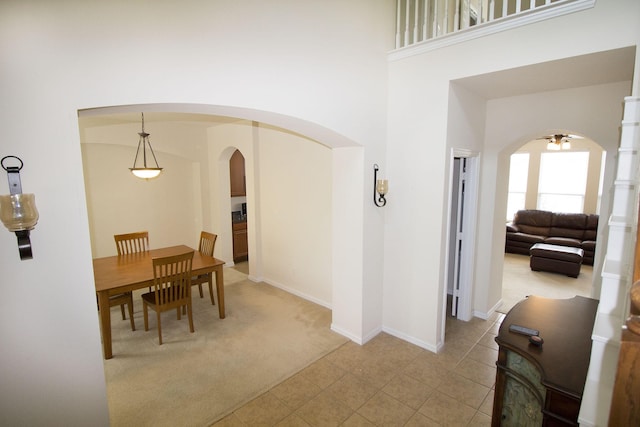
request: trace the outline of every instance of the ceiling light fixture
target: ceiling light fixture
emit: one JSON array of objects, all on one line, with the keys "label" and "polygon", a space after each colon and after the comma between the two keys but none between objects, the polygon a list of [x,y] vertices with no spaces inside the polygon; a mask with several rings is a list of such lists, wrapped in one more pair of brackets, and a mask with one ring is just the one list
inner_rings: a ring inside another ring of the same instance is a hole
[{"label": "ceiling light fixture", "polygon": [[547,140],[547,150],[554,151],[566,150],[570,150],[571,146],[570,139],[573,138],[581,138],[581,137],[574,135],[555,134],[557,135],[552,135],[541,138]]},{"label": "ceiling light fixture", "polygon": [[[149,134],[145,132],[144,123],[144,113],[142,113],[142,130],[139,134],[139,140],[133,167],[129,169],[136,177],[148,180],[159,176],[163,169],[159,167],[158,163],[150,143]],[[146,149],[147,145],[155,163],[155,167],[147,167],[147,153]],[[143,167],[136,167],[137,160],[141,150],[142,145],[142,151]]]}]

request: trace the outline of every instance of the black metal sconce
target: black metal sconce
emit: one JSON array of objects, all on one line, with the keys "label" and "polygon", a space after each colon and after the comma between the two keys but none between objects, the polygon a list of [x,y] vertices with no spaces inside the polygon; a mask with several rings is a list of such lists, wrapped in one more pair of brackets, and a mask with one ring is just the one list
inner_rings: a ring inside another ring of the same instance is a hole
[{"label": "black metal sconce", "polygon": [[377,179],[377,175],[379,168],[377,164],[374,164],[374,185],[373,194],[374,204],[379,207],[382,207],[386,205],[386,200],[385,195],[388,191],[388,180]]},{"label": "black metal sconce", "polygon": [[[22,160],[15,156],[5,156],[0,161],[2,168],[7,172],[10,192],[10,195],[4,195],[0,196],[0,219],[10,232],[15,232],[18,242],[18,246],[21,260],[32,259],[32,252],[30,238],[30,232],[36,224],[39,217],[35,204],[35,194],[22,194],[21,183],[19,173],[23,166]],[[16,159],[20,166],[8,166],[4,163],[9,159]]]}]

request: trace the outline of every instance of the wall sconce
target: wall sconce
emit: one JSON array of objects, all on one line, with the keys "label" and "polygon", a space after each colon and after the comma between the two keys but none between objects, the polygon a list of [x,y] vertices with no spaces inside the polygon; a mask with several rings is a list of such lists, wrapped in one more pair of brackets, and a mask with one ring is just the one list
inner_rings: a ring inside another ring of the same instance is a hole
[{"label": "wall sconce", "polygon": [[[23,194],[22,191],[19,173],[23,166],[22,160],[15,156],[6,156],[0,160],[0,164],[7,173],[10,192],[10,195],[4,195],[0,196],[0,219],[10,232],[15,232],[18,242],[18,246],[21,260],[32,259],[32,254],[30,238],[30,230],[32,230],[38,221],[39,215],[35,205],[35,198],[34,194]],[[19,166],[6,166],[4,162],[8,159],[14,159],[19,162]]]},{"label": "wall sconce", "polygon": [[378,165],[374,163],[374,185],[373,194],[374,204],[379,207],[382,207],[386,205],[385,195],[388,191],[388,180],[377,179],[377,173],[379,169]]}]

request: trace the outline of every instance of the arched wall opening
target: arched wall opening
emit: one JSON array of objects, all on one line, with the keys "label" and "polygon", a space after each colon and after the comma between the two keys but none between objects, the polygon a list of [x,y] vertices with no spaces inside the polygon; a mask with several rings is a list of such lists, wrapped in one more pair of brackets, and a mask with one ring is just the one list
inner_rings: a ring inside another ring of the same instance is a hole
[{"label": "arched wall opening", "polygon": [[[84,167],[93,256],[110,255],[112,229],[98,226],[101,209],[108,203],[91,194],[92,188],[100,188],[115,197],[136,188],[147,197],[147,203],[153,203],[168,193],[175,195],[162,201],[164,208],[119,219],[119,227],[140,228],[152,217],[158,224],[171,222],[171,232],[150,232],[151,247],[178,244],[193,246],[200,229],[211,230],[219,235],[215,257],[232,260],[231,227],[228,161],[235,149],[240,149],[245,157],[247,172],[248,217],[249,221],[250,275],[253,280],[266,282],[334,310],[332,328],[356,340],[360,337],[361,319],[345,311],[361,298],[362,284],[355,279],[362,269],[355,263],[334,263],[348,249],[352,260],[361,248],[361,236],[351,230],[363,228],[353,226],[354,217],[345,218],[340,207],[348,200],[351,209],[362,209],[362,189],[353,183],[352,174],[362,174],[363,147],[330,130],[309,122],[268,112],[229,107],[186,104],[147,104],[87,109],[79,112],[79,119],[84,162],[104,162],[105,146],[110,145],[120,160],[115,180],[106,170],[98,172],[99,167]],[[148,182],[136,181],[125,167],[130,145],[134,146],[142,110],[145,114],[146,131],[152,135],[153,147],[164,171],[160,177]],[[167,219],[156,212],[178,204],[187,208]],[[178,184],[165,186],[171,179],[179,179]],[[193,146],[187,143],[190,138],[199,141]],[[173,119],[175,130],[165,123]],[[362,215],[355,215],[355,220],[362,222]],[[181,130],[185,138],[177,139]],[[117,129],[109,137],[109,129]]]},{"label": "arched wall opening", "polygon": [[[574,129],[541,129],[537,134],[509,145],[503,152],[506,161],[507,177],[506,190],[497,192],[498,205],[507,207],[504,219],[507,225],[514,219],[512,213],[516,208],[510,208],[508,201],[511,184],[509,173],[515,166],[526,174],[526,185],[523,203],[518,209],[538,209],[549,210],[539,205],[539,182],[546,178],[542,176],[541,161],[545,154],[564,153],[588,153],[588,162],[586,166],[585,192],[582,212],[567,212],[556,209],[550,210],[567,213],[600,214],[601,208],[600,202],[605,179],[612,177],[613,170],[606,171],[607,166],[606,157],[613,157],[604,147]],[[552,298],[568,298],[577,295],[597,298],[601,280],[598,274],[594,274],[594,262],[583,262],[581,273],[578,278],[574,279],[543,272],[532,272],[529,267],[529,259],[528,254],[515,253],[505,248],[505,258],[502,267],[502,296],[503,304],[498,311],[505,313],[517,302],[530,294]],[[575,135],[570,140],[570,147],[563,147],[560,151],[548,150],[546,136],[557,134]],[[596,244],[596,252],[604,241],[601,231],[605,229],[600,221]],[[522,154],[524,164],[512,165],[511,160],[513,154]],[[556,171],[563,179],[570,180],[574,178],[564,170]],[[606,206],[602,209],[606,217]],[[501,214],[496,210],[496,216]]]}]

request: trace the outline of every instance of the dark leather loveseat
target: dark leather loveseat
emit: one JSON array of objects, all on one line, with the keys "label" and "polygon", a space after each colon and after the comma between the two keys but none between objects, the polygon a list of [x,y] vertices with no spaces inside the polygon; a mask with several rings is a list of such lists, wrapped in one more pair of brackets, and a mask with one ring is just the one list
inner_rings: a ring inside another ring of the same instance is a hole
[{"label": "dark leather loveseat", "polygon": [[520,210],[514,216],[514,220],[506,225],[506,233],[505,252],[529,255],[531,246],[537,243],[542,243],[580,248],[584,250],[583,264],[593,265],[596,245],[598,222],[598,215],[592,214],[560,213],[538,210]]}]

